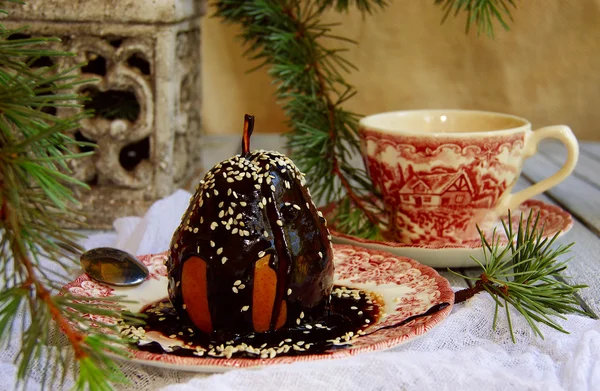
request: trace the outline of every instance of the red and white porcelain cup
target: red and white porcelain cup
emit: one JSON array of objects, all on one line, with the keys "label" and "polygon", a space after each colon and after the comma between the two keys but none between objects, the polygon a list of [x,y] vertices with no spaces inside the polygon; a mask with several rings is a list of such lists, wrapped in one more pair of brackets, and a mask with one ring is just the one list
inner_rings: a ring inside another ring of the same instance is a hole
[{"label": "red and white porcelain cup", "polygon": [[[380,113],[360,119],[359,130],[363,158],[375,189],[382,194],[385,209],[391,215],[387,240],[417,245],[460,243],[478,236],[476,226],[485,227],[497,222],[498,218],[528,199],[558,184],[572,172],[578,159],[578,143],[570,128],[564,125],[549,126],[533,131],[528,120],[516,116],[490,112],[459,110],[417,110]],[[567,147],[568,157],[562,168],[555,174],[519,192],[511,192],[519,177],[525,159],[535,154],[539,142],[547,138],[558,139]]]}]

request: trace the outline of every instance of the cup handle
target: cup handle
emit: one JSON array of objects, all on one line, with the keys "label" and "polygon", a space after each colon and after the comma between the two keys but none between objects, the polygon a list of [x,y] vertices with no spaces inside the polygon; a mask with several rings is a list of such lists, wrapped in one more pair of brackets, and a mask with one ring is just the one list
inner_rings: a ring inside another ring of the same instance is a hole
[{"label": "cup handle", "polygon": [[513,194],[508,195],[500,204],[496,209],[496,213],[502,215],[506,213],[507,209],[513,209],[528,199],[545,191],[563,181],[575,169],[579,154],[579,148],[577,140],[568,126],[562,125],[555,125],[541,128],[528,134],[525,140],[525,159],[533,156],[537,151],[539,142],[547,138],[552,138],[560,140],[567,148],[568,154],[566,161],[562,167],[553,175],[540,181],[525,189]]}]

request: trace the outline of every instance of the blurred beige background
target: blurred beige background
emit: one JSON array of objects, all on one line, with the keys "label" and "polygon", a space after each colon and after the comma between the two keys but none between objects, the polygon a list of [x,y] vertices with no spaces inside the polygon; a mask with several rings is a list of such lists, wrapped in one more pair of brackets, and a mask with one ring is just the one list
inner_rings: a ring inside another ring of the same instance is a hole
[{"label": "blurred beige background", "polygon": [[[384,111],[423,108],[457,108],[499,111],[527,117],[535,127],[560,123],[569,125],[581,140],[600,140],[600,0],[568,1],[518,1],[519,8],[513,12],[514,21],[509,32],[498,29],[495,39],[464,34],[464,16],[439,25],[443,12],[431,1],[391,0],[386,10],[364,18],[357,12],[327,15],[329,20],[343,22],[334,32],[358,41],[358,46],[352,46],[346,57],[360,68],[346,77],[360,92],[346,106],[362,114],[369,114]],[[257,116],[257,132],[286,132],[285,118],[273,95],[274,89],[265,70],[246,73],[253,65],[242,57],[241,43],[235,37],[238,27],[222,24],[219,19],[208,17],[204,18],[203,45],[203,118],[205,131],[209,133],[241,133],[244,112]]]}]

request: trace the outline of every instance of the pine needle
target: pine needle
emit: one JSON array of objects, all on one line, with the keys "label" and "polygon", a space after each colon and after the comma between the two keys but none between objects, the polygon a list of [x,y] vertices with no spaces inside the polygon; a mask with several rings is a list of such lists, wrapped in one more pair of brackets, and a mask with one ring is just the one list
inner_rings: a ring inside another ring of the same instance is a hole
[{"label": "pine needle", "polygon": [[[78,67],[60,70],[58,66],[33,68],[34,60],[42,56],[70,56],[74,54],[49,49],[48,44],[57,40],[50,38],[14,38],[14,34],[24,34],[24,29],[10,30],[0,27],[0,233],[0,345],[19,344],[20,349],[16,358],[17,374],[21,387],[25,388],[33,367],[38,365],[44,368],[39,380],[43,389],[57,389],[66,381],[68,373],[76,376],[78,389],[111,389],[111,382],[124,381],[118,368],[107,355],[108,351],[122,355],[128,339],[120,337],[119,328],[113,323],[96,322],[100,327],[92,327],[92,321],[83,314],[95,314],[117,319],[122,318],[122,304],[102,300],[59,295],[65,273],[57,272],[55,268],[69,271],[77,265],[72,252],[64,249],[77,248],[78,235],[60,226],[60,222],[76,218],[80,213],[73,192],[74,187],[84,188],[88,186],[72,177],[68,162],[90,154],[77,151],[88,144],[78,142],[68,135],[79,126],[78,122],[92,114],[82,109],[80,96],[65,92],[73,89],[83,81],[78,79],[74,72]],[[52,346],[51,324],[57,325],[63,332],[69,342],[69,350]],[[62,118],[46,113],[45,108],[71,107],[80,108],[80,114]],[[41,263],[44,257],[55,267],[50,268]],[[133,314],[123,315],[129,320],[134,318]]]},{"label": "pine needle", "polygon": [[503,228],[509,244],[505,246],[501,245],[500,235],[493,233],[491,242],[487,240],[483,232],[478,228],[484,253],[484,261],[473,258],[484,270],[479,278],[468,277],[451,270],[456,275],[476,281],[474,286],[458,292],[456,297],[461,301],[485,290],[494,298],[496,305],[493,326],[495,330],[498,318],[499,307],[505,307],[506,316],[512,340],[516,340],[508,305],[516,309],[526,320],[536,336],[543,338],[543,334],[537,324],[541,323],[564,333],[569,333],[557,323],[556,318],[564,319],[565,314],[591,315],[580,307],[576,292],[588,286],[584,285],[570,285],[564,282],[565,277],[562,273],[567,269],[568,260],[559,261],[559,258],[567,254],[574,243],[552,247],[560,232],[549,238],[544,237],[544,227],[540,225],[540,215],[530,211],[527,217],[521,215],[516,233],[512,228],[510,211],[506,219],[509,223],[503,222]]}]

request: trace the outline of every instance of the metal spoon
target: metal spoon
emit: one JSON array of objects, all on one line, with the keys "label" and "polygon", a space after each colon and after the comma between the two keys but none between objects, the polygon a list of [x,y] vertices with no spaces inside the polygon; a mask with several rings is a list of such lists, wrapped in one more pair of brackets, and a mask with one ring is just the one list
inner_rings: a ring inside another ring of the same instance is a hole
[{"label": "metal spoon", "polygon": [[134,256],[124,251],[115,248],[103,247],[99,247],[83,252],[80,256],[80,262],[83,269],[91,278],[99,282],[119,286],[129,286],[139,284],[145,280],[149,273],[148,268]]}]

